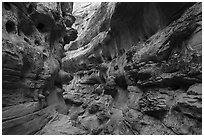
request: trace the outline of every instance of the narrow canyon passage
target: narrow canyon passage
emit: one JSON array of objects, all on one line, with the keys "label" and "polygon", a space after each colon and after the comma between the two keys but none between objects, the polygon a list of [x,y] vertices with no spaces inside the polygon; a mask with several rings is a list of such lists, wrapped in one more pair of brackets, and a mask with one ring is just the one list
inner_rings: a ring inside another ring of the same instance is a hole
[{"label": "narrow canyon passage", "polygon": [[202,3],[180,2],[176,3],[138,2],[131,3],[125,2],[57,2],[3,2],[2,7],[2,129],[2,135],[119,135],[202,135]]}]

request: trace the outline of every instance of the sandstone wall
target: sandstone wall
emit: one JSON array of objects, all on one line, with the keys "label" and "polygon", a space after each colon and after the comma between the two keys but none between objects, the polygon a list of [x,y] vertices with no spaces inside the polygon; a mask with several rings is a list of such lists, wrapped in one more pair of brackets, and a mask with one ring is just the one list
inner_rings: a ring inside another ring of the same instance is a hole
[{"label": "sandstone wall", "polygon": [[72,5],[62,8],[63,4],[57,3],[16,3],[4,2],[2,9],[2,84],[2,111],[2,130],[3,134],[35,134],[53,118],[56,113],[68,113],[62,96],[63,91],[61,82],[69,82],[72,78],[72,76],[61,69],[61,60],[64,55],[64,51],[63,47],[66,43],[66,41],[74,40],[73,37],[76,37],[77,34],[74,29],[67,25],[67,22],[73,22],[71,14],[67,15],[62,15],[63,9],[72,9]]},{"label": "sandstone wall", "polygon": [[[101,6],[87,24],[87,29],[78,39],[70,44],[70,49],[67,50],[65,59],[63,57],[63,67],[67,72],[71,72],[75,74],[73,79],[70,85],[64,85],[65,92],[64,97],[66,104],[70,105],[69,116],[78,121],[78,125],[83,126],[87,132],[86,134],[119,134],[123,135],[136,134],[142,135],[147,134],[177,135],[190,134],[202,134],[202,51],[202,3],[102,3]],[[79,105],[75,106],[76,102]]]}]

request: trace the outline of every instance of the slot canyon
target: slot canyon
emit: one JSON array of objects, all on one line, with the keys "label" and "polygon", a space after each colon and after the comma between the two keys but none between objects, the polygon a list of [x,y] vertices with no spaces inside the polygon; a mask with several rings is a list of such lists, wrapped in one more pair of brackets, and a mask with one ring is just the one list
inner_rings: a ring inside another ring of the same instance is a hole
[{"label": "slot canyon", "polygon": [[202,2],[81,2],[2,2],[2,135],[9,135],[202,135]]}]

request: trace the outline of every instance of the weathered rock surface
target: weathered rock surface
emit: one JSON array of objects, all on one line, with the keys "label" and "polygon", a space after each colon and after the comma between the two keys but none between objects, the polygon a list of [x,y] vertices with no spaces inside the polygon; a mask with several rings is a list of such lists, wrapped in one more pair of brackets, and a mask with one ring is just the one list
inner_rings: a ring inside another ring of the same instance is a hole
[{"label": "weathered rock surface", "polygon": [[77,106],[72,103],[71,108],[77,111],[70,111],[70,116],[75,115],[76,121],[80,121],[78,127],[83,127],[87,134],[143,134],[159,134],[163,135],[196,134],[202,134],[202,71],[202,38],[202,14],[201,3],[106,3],[102,3],[99,7],[83,32],[76,40],[69,44],[62,64],[65,71],[75,73],[73,80],[68,85],[64,85],[64,97],[71,93],[73,97],[70,98],[71,102],[79,100],[81,105]]},{"label": "weathered rock surface", "polygon": [[73,6],[73,11],[72,13],[73,15],[76,19],[75,23],[73,24],[73,28],[75,28],[78,32],[79,37],[77,38],[80,38],[80,35],[84,35],[83,34],[86,29],[87,25],[94,14],[97,10],[101,3],[102,2],[75,2]]},{"label": "weathered rock surface", "polygon": [[[78,9],[73,9],[72,3],[25,3],[21,5],[14,3],[3,3],[3,10],[3,90],[3,116],[2,120],[3,134],[60,134],[123,135],[185,135],[202,134],[202,11],[202,3],[102,3],[82,12]],[[71,10],[76,15],[82,15],[82,17],[72,17]],[[79,32],[70,27],[76,21],[74,25]],[[64,45],[66,50],[64,55]]]},{"label": "weathered rock surface", "polygon": [[[68,9],[72,9],[71,5],[64,6],[63,4],[57,3],[11,3],[3,2],[2,29],[2,71],[3,69],[2,78],[2,83],[3,87],[2,94],[2,134],[34,134],[38,132],[54,117],[55,113],[67,114],[67,108],[62,96],[63,89],[62,88],[62,84],[71,81],[72,77],[71,75],[61,70],[61,59],[63,56],[63,45],[64,47],[63,37],[72,32],[66,31],[67,26],[65,25],[67,20],[66,15],[61,14]],[[73,36],[74,32],[69,38]]]}]

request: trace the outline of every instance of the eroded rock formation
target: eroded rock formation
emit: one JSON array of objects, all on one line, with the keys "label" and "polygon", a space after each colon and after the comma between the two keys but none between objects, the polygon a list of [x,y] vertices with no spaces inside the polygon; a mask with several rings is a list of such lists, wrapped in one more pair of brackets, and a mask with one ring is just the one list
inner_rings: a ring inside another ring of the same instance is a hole
[{"label": "eroded rock formation", "polygon": [[[98,134],[102,135],[107,134],[135,135],[156,134],[167,135],[202,134],[202,3],[106,3],[102,2],[85,15],[80,16],[80,12],[73,12],[78,14],[76,18],[71,14],[73,3],[3,3],[3,98],[3,134]],[[70,26],[76,21],[74,25],[77,31]]]},{"label": "eroded rock formation", "polygon": [[[72,32],[70,26],[66,26],[66,22],[73,22],[70,18],[74,18],[71,14],[72,8],[71,4],[63,8],[63,3],[9,3],[3,3],[2,28],[2,64],[3,78],[2,83],[3,87],[2,94],[2,111],[2,129],[3,134],[34,134],[41,130],[50,120],[54,118],[57,113],[67,114],[67,109],[62,96],[63,89],[62,88],[62,83],[68,83],[72,78],[71,74],[64,72],[61,67],[61,59],[64,55],[64,51],[63,47],[65,44],[63,38],[67,38],[73,41],[77,34]],[[67,15],[62,14],[66,9],[70,10],[69,14],[66,10]]]},{"label": "eroded rock formation", "polygon": [[[70,49],[67,50],[65,59],[63,57],[63,68],[68,72],[76,73],[70,85],[64,85],[65,92],[64,95],[65,101],[72,106],[69,112],[69,116],[75,115],[74,119],[79,120],[78,124],[84,126],[88,134],[201,134],[202,124],[202,96],[202,66],[201,40],[202,32],[202,15],[201,3],[101,3],[100,7],[95,13],[88,23],[86,29],[76,40],[69,45]],[[75,102],[76,100],[80,101],[81,106],[76,106],[71,102]]]}]

